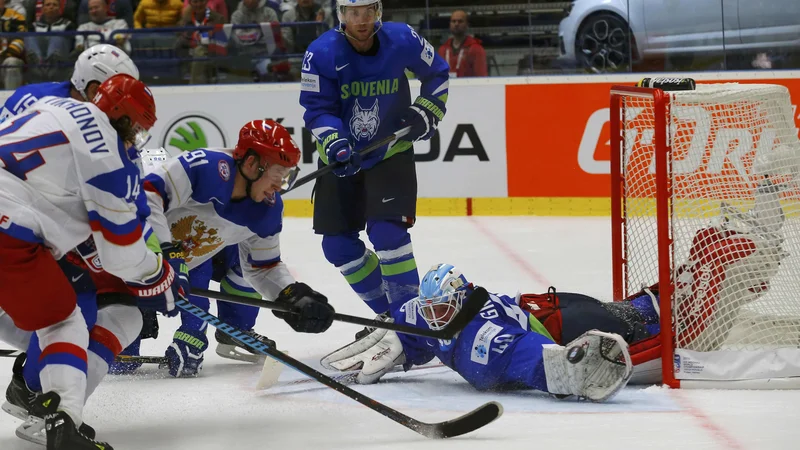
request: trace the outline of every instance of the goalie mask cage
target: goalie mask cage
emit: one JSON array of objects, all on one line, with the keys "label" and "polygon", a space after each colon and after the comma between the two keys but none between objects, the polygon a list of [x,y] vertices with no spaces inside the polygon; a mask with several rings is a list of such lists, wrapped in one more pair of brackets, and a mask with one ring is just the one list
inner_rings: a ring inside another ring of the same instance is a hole
[{"label": "goalie mask cage", "polygon": [[[698,84],[695,91],[665,92],[659,89],[613,86],[611,92],[612,247],[614,299],[621,300],[658,281],[660,290],[661,358],[663,382],[673,388],[800,389],[800,185],[797,181],[800,150],[789,92],[783,86],[748,84]],[[735,240],[706,239],[717,230]]]}]

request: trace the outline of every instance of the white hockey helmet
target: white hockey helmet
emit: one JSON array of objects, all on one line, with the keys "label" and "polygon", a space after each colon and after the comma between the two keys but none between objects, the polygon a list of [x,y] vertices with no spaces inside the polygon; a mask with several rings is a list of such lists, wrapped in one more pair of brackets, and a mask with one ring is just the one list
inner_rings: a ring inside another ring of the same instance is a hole
[{"label": "white hockey helmet", "polygon": [[138,160],[134,161],[137,166],[139,166],[143,176],[154,171],[160,164],[167,160],[170,156],[165,148],[161,147],[156,149],[142,149],[138,156],[139,156]]},{"label": "white hockey helmet", "polygon": [[339,31],[343,31],[343,25],[346,25],[346,7],[353,7],[375,5],[375,23],[380,27],[382,24],[382,4],[381,0],[337,0],[337,15],[340,23],[339,26]]},{"label": "white hockey helmet", "polygon": [[120,73],[129,75],[138,80],[139,76],[138,68],[127,54],[119,48],[109,44],[98,44],[83,51],[79,56],[75,64],[71,80],[72,85],[77,89],[86,101],[90,101],[85,92],[88,85],[93,81],[102,83],[112,76]]}]

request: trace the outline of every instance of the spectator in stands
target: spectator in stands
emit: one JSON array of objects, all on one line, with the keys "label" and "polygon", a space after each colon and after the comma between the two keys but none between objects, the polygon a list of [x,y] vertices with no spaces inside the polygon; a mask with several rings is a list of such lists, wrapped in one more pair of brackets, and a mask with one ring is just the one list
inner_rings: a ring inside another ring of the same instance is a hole
[{"label": "spectator in stands", "polygon": [[[120,19],[124,20],[126,24],[126,28],[133,28],[134,26],[133,16],[134,12],[132,0],[107,0],[107,6],[106,17],[113,19]],[[91,14],[90,9],[89,0],[80,0],[80,3],[78,11],[78,24],[81,25],[95,20],[90,18]]]},{"label": "spectator in stands", "polygon": [[3,33],[17,33],[26,32],[25,17],[17,11],[6,7],[6,0],[0,0],[0,81],[4,89],[10,90],[14,90],[22,85],[22,68],[24,64],[23,58],[24,52],[24,44],[22,38],[8,37],[4,37]]},{"label": "spectator in stands", "polygon": [[134,14],[134,28],[149,28],[172,27],[178,26],[182,13],[183,5],[181,0],[141,0]]},{"label": "spectator in stands", "polygon": [[[305,52],[309,44],[325,31],[332,26],[332,14],[327,14],[323,8],[312,0],[297,0],[297,5],[284,12],[281,21],[283,23],[300,22],[311,22],[315,25],[287,26],[282,26],[282,34],[288,53],[292,53],[301,54]],[[320,24],[325,23],[327,27],[320,26]]]},{"label": "spectator in stands", "polygon": [[[285,59],[273,58],[275,54],[286,54],[285,46],[282,40],[280,26],[277,13],[267,0],[242,0],[238,7],[231,17],[231,23],[235,25],[262,24],[260,28],[247,28],[234,30],[230,48],[235,56],[232,60],[230,68],[233,75],[244,75],[258,81],[266,80],[273,81],[291,81],[289,77],[289,64]],[[263,24],[272,24],[268,26]]]},{"label": "spectator in stands", "polygon": [[26,14],[25,4],[24,6],[24,0],[6,0],[6,7],[16,11],[20,13],[24,18]]},{"label": "spectator in stands", "polygon": [[[178,41],[179,54],[183,55],[187,54],[194,58],[206,58],[210,56],[217,56],[225,52],[219,46],[213,31],[199,31],[182,33]],[[208,0],[190,0],[190,6],[184,9],[179,26],[186,27],[205,27],[225,24],[225,17],[208,7]],[[190,84],[205,84],[210,83],[215,73],[215,64],[208,61],[191,61]],[[218,34],[225,35],[221,29]]]},{"label": "spectator in stands", "polygon": [[[211,10],[216,12],[221,15],[224,19],[226,24],[229,20],[229,11],[225,0],[208,0],[208,6]],[[190,0],[184,0],[183,4],[185,9],[190,6]]]},{"label": "spectator in stands", "polygon": [[457,10],[452,13],[450,21],[450,31],[452,36],[439,48],[438,54],[447,61],[450,66],[451,77],[471,77],[488,76],[486,52],[480,41],[467,33],[469,25],[467,13],[461,10]]},{"label": "spectator in stands", "polygon": [[[28,30],[33,30],[35,22],[40,21],[43,13],[44,4],[44,0],[24,0],[24,6],[26,13],[26,25]],[[78,0],[59,0],[61,7],[61,17],[77,24],[78,6]]]},{"label": "spectator in stands", "polygon": [[[78,27],[78,31],[92,31],[101,33],[105,42],[113,44],[122,49],[127,53],[131,53],[131,47],[127,35],[118,33],[113,36],[111,36],[114,31],[128,29],[126,21],[120,18],[113,18],[108,16],[108,5],[105,0],[88,0],[88,9],[90,21],[82,24]],[[77,35],[75,39],[75,53],[78,54],[87,48],[101,43],[100,37],[94,33],[90,35]]]},{"label": "spectator in stands", "polygon": [[[62,79],[69,70],[68,60],[72,49],[74,36],[59,35],[61,36],[43,35],[44,36],[25,38],[25,47],[26,57],[32,77],[37,81],[44,81]],[[32,31],[39,33],[74,31],[76,27],[75,23],[63,17],[61,9],[62,5],[59,0],[44,0],[41,17],[34,24]]]}]

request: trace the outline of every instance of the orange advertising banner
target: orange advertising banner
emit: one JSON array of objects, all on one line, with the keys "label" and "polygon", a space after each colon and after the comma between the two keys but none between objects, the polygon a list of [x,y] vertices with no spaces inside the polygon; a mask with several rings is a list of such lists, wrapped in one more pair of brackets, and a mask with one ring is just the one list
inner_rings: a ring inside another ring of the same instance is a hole
[{"label": "orange advertising banner", "polygon": [[[568,84],[530,84],[506,86],[506,129],[508,184],[508,196],[513,197],[608,197],[610,193],[610,126],[609,119],[610,89],[613,84],[633,85],[633,83],[572,83]],[[800,126],[800,119],[796,106],[800,100],[800,79],[731,80],[740,83],[763,83],[784,85],[790,90],[796,126]],[[729,81],[715,80],[715,84]]]}]

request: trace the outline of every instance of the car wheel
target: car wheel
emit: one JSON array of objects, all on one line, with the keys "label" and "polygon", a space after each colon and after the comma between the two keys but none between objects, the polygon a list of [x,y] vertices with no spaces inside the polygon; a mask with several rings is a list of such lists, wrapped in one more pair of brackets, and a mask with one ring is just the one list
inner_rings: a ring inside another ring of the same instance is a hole
[{"label": "car wheel", "polygon": [[626,70],[630,63],[630,53],[631,43],[629,29],[625,21],[613,14],[607,13],[601,13],[587,18],[581,26],[576,37],[576,57],[583,67],[592,72],[597,73],[615,72]]}]

